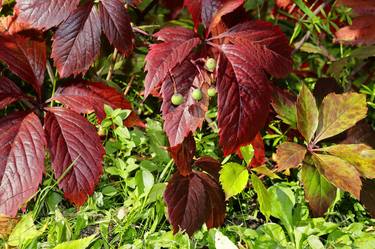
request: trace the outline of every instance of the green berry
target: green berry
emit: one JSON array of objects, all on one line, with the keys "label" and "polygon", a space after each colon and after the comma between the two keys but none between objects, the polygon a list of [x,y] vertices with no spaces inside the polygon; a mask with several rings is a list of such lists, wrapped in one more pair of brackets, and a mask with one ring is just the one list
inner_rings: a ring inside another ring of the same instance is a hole
[{"label": "green berry", "polygon": [[207,92],[208,96],[210,97],[214,97],[217,93],[217,91],[215,87],[210,87]]},{"label": "green berry", "polygon": [[172,96],[171,100],[172,104],[176,106],[177,106],[181,105],[184,101],[184,99],[182,95],[178,93],[176,93]]},{"label": "green berry", "polygon": [[194,89],[191,95],[194,100],[199,101],[203,98],[203,95],[201,90],[199,89]]},{"label": "green berry", "polygon": [[216,60],[213,58],[208,58],[205,63],[205,67],[207,71],[212,72],[214,72],[216,67]]}]

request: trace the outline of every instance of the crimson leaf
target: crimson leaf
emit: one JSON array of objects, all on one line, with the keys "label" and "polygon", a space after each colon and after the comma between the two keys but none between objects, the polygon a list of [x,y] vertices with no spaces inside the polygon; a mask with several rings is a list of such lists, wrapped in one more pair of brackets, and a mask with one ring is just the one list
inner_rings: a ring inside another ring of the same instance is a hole
[{"label": "crimson leaf", "polygon": [[167,77],[169,72],[173,70],[176,66],[180,64],[188,57],[192,50],[194,48],[200,43],[200,39],[196,37],[193,31],[180,27],[171,27],[169,28],[164,28],[153,36],[157,37],[160,40],[164,41],[163,43],[151,45],[148,55],[146,57],[146,62],[145,71],[148,71],[145,80],[145,98],[160,85],[163,80]]},{"label": "crimson leaf", "polygon": [[[96,133],[96,129],[82,116],[66,108],[57,107],[47,109],[47,114],[45,118],[45,128],[47,136],[48,145],[51,155],[54,172],[57,179],[63,176],[59,186],[64,192],[66,198],[77,205],[82,205],[87,199],[88,195],[92,194],[97,183],[102,173],[102,160],[104,155],[104,151],[100,139]],[[73,165],[70,169],[68,168]]]},{"label": "crimson leaf", "polygon": [[38,29],[50,29],[50,28],[58,25],[66,19],[67,19],[70,13],[75,10],[80,1],[78,0],[71,0],[67,1],[63,0],[17,0],[17,3],[15,7],[15,11],[18,16],[19,21],[29,23],[33,28]]},{"label": "crimson leaf", "polygon": [[193,138],[192,133],[191,133],[184,139],[183,143],[177,145],[168,149],[172,158],[174,159],[176,165],[178,170],[181,175],[186,176],[190,174],[192,170],[191,166],[195,152],[196,149],[194,137]]},{"label": "crimson leaf", "polygon": [[0,34],[0,60],[2,60],[8,65],[10,70],[17,75],[22,79],[31,84],[37,93],[40,98],[41,95],[41,88],[43,84],[44,79],[46,66],[46,46],[44,41],[35,40],[18,35],[12,35],[14,36]]},{"label": "crimson leaf", "polygon": [[101,0],[99,4],[100,16],[101,21],[102,25],[102,29],[111,44],[115,46],[118,50],[121,53],[125,56],[131,52],[133,48],[133,41],[134,37],[130,23],[130,18],[125,10],[123,2],[120,0]]},{"label": "crimson leaf", "polygon": [[3,77],[0,77],[0,109],[2,109],[11,104],[23,98],[23,94],[22,92],[15,83],[7,78]]},{"label": "crimson leaf", "polygon": [[61,77],[67,77],[73,74],[76,75],[86,72],[100,51],[100,40],[101,30],[100,19],[96,8],[89,1],[89,3],[76,9],[59,27],[54,36],[54,39],[52,47],[52,57],[54,60],[59,73]]},{"label": "crimson leaf", "polygon": [[205,171],[218,180],[219,178],[219,172],[221,168],[221,163],[215,159],[211,157],[202,157],[200,158],[194,162],[193,166],[198,167],[202,170]]},{"label": "crimson leaf", "polygon": [[44,150],[46,143],[42,125],[38,117],[33,113],[28,114],[21,112],[16,112],[0,119],[0,209],[0,213],[9,216],[15,216],[19,208],[37,191],[38,187],[42,180],[44,165],[44,159],[45,157]]}]

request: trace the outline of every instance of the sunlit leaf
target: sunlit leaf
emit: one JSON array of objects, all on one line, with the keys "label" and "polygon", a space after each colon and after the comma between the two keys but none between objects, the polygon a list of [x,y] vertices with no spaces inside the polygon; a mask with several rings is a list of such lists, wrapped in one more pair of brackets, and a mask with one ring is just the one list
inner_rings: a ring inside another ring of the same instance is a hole
[{"label": "sunlit leaf", "polygon": [[257,194],[257,199],[259,203],[260,207],[260,210],[262,213],[266,218],[268,220],[271,214],[271,206],[272,204],[270,196],[267,189],[265,187],[263,183],[255,174],[251,174],[251,178],[252,184],[254,189]]},{"label": "sunlit leaf", "polygon": [[243,166],[236,163],[228,163],[224,165],[220,171],[220,182],[223,188],[226,195],[226,199],[228,199],[233,196],[243,191],[247,184],[249,177],[249,173],[246,167]]},{"label": "sunlit leaf", "polygon": [[302,162],[305,157],[307,151],[306,148],[298,144],[290,142],[285,142],[277,147],[276,160],[278,169],[281,170],[289,169],[298,167]]}]

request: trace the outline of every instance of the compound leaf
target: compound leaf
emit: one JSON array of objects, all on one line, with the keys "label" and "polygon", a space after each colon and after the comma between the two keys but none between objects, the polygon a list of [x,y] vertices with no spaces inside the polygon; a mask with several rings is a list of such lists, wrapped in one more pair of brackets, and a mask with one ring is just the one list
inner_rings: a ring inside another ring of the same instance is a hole
[{"label": "compound leaf", "polygon": [[283,170],[297,167],[301,164],[305,157],[307,151],[306,148],[298,144],[290,142],[285,142],[277,147],[276,159],[277,165],[278,170]]}]

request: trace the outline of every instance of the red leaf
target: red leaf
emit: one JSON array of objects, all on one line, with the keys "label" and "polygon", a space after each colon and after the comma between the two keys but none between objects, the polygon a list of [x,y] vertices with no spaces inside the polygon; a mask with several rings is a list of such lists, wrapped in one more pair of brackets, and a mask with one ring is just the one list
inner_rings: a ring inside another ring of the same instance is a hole
[{"label": "red leaf", "polygon": [[33,28],[38,29],[50,29],[50,28],[58,25],[66,19],[67,19],[71,12],[76,9],[80,1],[78,0],[71,0],[67,1],[63,0],[17,0],[17,3],[15,7],[15,11],[19,17],[19,21],[29,23]]},{"label": "red leaf", "polygon": [[100,38],[101,32],[100,19],[96,9],[91,2],[75,10],[64,23],[62,23],[54,35],[54,39],[52,47],[52,57],[54,60],[57,68],[61,77],[67,77],[73,74],[77,75],[81,73],[85,73],[89,68],[100,51]]},{"label": "red leaf", "polygon": [[366,16],[361,16],[354,19],[351,26],[346,26],[338,30],[335,34],[337,42],[353,45],[370,45],[375,44],[375,33],[372,31],[375,29],[375,25],[374,21],[375,15],[364,15]]},{"label": "red leaf", "polygon": [[2,109],[11,104],[23,98],[23,94],[16,84],[7,78],[3,77],[0,77],[0,109]]},{"label": "red leaf", "polygon": [[131,25],[130,24],[130,18],[124,7],[123,1],[119,0],[101,0],[99,4],[100,10],[100,17],[102,25],[102,29],[109,41],[113,45],[117,48],[119,52],[125,56],[129,55],[133,49],[133,41],[134,37]]},{"label": "red leaf", "polygon": [[45,156],[44,151],[46,144],[43,128],[38,117],[33,113],[30,114],[18,112],[0,119],[0,214],[11,216],[15,216],[19,208],[29,200],[36,192],[42,180]]},{"label": "red leaf", "polygon": [[209,209],[207,208],[211,207],[204,184],[201,179],[197,174],[191,174],[187,176],[182,176],[178,173],[175,173],[169,182],[164,193],[164,198],[168,208],[168,218],[174,229],[174,233],[178,232],[181,229],[186,231],[190,236],[203,225],[207,218]]},{"label": "red leaf", "polygon": [[161,82],[165,80],[169,72],[173,70],[178,65],[182,63],[190,54],[193,48],[194,48],[200,43],[200,39],[196,37],[193,31],[179,27],[175,27],[173,28],[166,28],[155,34],[158,39],[164,41],[163,43],[150,45],[150,49],[148,54],[146,57],[146,63],[145,70],[147,73],[145,80],[145,90],[144,94],[146,98],[155,88],[160,86]]},{"label": "red leaf", "polygon": [[196,147],[194,138],[191,133],[184,139],[183,143],[177,145],[168,149],[172,158],[173,158],[177,167],[178,171],[182,176],[186,176],[190,174],[192,171],[192,164],[193,158],[195,154]]},{"label": "red leaf", "polygon": [[194,162],[193,166],[198,167],[204,171],[208,173],[216,179],[218,180],[219,178],[219,172],[221,169],[221,163],[215,159],[207,156],[208,157],[202,157],[198,159],[198,160]]},{"label": "red leaf", "polygon": [[0,35],[0,60],[3,60],[8,66],[10,70],[21,78],[33,86],[39,97],[41,97],[41,88],[43,84],[45,74],[46,64],[46,46],[44,41],[35,40],[21,36],[17,35],[10,36],[8,35]]},{"label": "red leaf", "polygon": [[245,0],[231,0],[223,3],[222,7],[219,9],[217,11],[213,17],[210,23],[208,33],[210,33],[221,21],[222,17],[228,14],[233,12],[236,9],[243,5],[244,1]]},{"label": "red leaf", "polygon": [[[181,143],[189,133],[194,131],[201,126],[204,120],[205,114],[208,108],[208,99],[207,92],[208,86],[204,79],[201,79],[201,76],[193,64],[186,60],[183,64],[177,67],[172,71],[173,77],[176,83],[176,91],[184,97],[184,103],[178,106],[174,106],[171,102],[171,98],[175,92],[174,85],[170,77],[166,79],[162,86],[161,93],[162,91],[163,100],[162,109],[164,121],[164,130],[165,130],[169,140],[170,146],[174,146]],[[203,97],[200,101],[196,101],[192,98],[191,93],[196,88],[200,88],[203,93]]]},{"label": "red leaf", "polygon": [[205,221],[208,228],[219,227],[224,223],[226,209],[225,202],[225,195],[220,185],[217,180],[215,180],[207,174],[200,172],[195,172],[200,178],[204,185],[207,194],[208,200],[208,209],[206,221]]},{"label": "red leaf", "polygon": [[258,66],[265,69],[270,74],[275,77],[283,77],[292,71],[291,49],[287,38],[277,25],[275,26],[268,22],[258,20],[256,21],[249,21],[235,26],[226,32],[221,34],[213,39],[228,38],[233,43],[244,48],[242,52],[251,55],[252,61],[256,62]]},{"label": "red leaf", "polygon": [[220,46],[225,56],[219,60],[219,64],[217,80],[218,96],[218,124],[220,129],[219,133],[220,137],[219,143],[223,149],[225,155],[236,152],[241,146],[249,144],[264,125],[267,119],[271,99],[272,89],[267,77],[254,59],[247,54],[247,47],[243,47],[228,44]]},{"label": "red leaf", "polygon": [[[61,87],[56,91],[55,95],[52,99],[60,102],[76,112],[83,114],[95,112],[99,120],[103,120],[106,115],[104,111],[104,105],[106,104],[116,109],[117,108],[132,110],[131,103],[124,98],[124,96],[111,87],[107,86],[102,83],[93,83],[82,80],[74,82],[66,86]],[[133,111],[132,113],[125,121],[127,125],[144,127],[143,123]]]},{"label": "red leaf", "polygon": [[263,165],[265,162],[265,151],[263,139],[260,133],[258,133],[255,137],[253,141],[251,143],[253,147],[254,151],[254,156],[251,161],[250,164],[251,167],[257,167]]},{"label": "red leaf", "polygon": [[82,205],[93,192],[95,187],[99,180],[102,173],[102,163],[104,152],[100,139],[97,135],[96,130],[86,119],[77,113],[65,108],[55,108],[48,108],[45,120],[45,127],[49,149],[51,154],[52,164],[55,174],[56,179],[62,176],[73,162],[74,165],[58,185],[64,192],[66,198],[78,206]]},{"label": "red leaf", "polygon": [[13,15],[15,16],[12,16],[0,17],[0,32],[12,35],[22,31],[30,29],[30,26],[27,24],[23,23],[19,23],[17,20],[17,16]]},{"label": "red leaf", "polygon": [[375,2],[372,0],[339,0],[338,2],[337,0],[337,5],[342,6],[340,5],[345,5],[345,6],[350,8],[358,15],[374,15],[375,13]]}]

